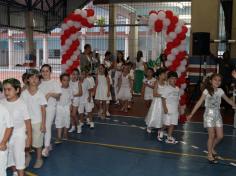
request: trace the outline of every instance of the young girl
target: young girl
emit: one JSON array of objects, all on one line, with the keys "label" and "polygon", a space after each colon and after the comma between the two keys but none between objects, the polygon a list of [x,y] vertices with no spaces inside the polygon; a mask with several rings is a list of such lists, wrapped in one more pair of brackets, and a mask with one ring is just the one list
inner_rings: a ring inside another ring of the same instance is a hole
[{"label": "young girl", "polygon": [[[150,133],[152,128],[156,128],[159,129],[158,132],[158,140],[162,141],[163,135],[162,131],[160,129],[162,128],[163,124],[164,110],[163,103],[163,99],[161,98],[167,85],[166,84],[166,72],[167,70],[163,68],[161,68],[156,71],[157,79],[155,83],[154,82],[153,95],[153,99],[147,115],[145,120],[147,127],[147,132]],[[150,73],[151,75],[151,72]]]},{"label": "young girl", "polygon": [[128,112],[128,101],[131,99],[132,95],[132,81],[129,75],[129,68],[128,66],[124,66],[123,71],[120,78],[119,77],[118,89],[119,87],[118,91],[118,95],[117,95],[119,102],[120,100],[121,106],[121,111]]},{"label": "young girl", "polygon": [[90,84],[90,83],[86,77],[87,76],[86,71],[82,71],[79,80],[79,92],[80,96],[79,103],[79,110],[78,108],[79,114],[79,124],[77,127],[77,132],[78,134],[82,133],[82,128],[84,124],[83,122],[84,120],[84,113],[87,113],[88,119],[89,117],[89,122],[90,128],[94,128],[94,123],[92,119],[92,111],[93,107],[92,100],[92,88]]},{"label": "young girl", "polygon": [[99,104],[99,109],[98,111],[101,116],[102,119],[105,119],[106,109],[106,101],[110,100],[111,95],[110,92],[110,79],[107,71],[106,70],[104,65],[102,64],[101,64],[98,69],[98,73],[97,75],[95,89],[96,91],[95,96],[95,100],[97,100]]},{"label": "young girl", "polygon": [[147,77],[143,80],[143,84],[141,94],[142,92],[142,97],[144,98],[146,106],[149,108],[151,104],[153,97],[153,91],[156,80],[153,76],[154,70],[152,68],[148,68],[147,73]]},{"label": "young girl", "polygon": [[71,114],[71,121],[72,125],[70,130],[67,132],[71,132],[70,133],[75,131],[76,130],[76,126],[78,122],[77,117],[78,111],[79,97],[78,97],[74,95],[78,94],[79,86],[78,88],[79,80],[78,82],[79,75],[79,71],[78,69],[74,69],[71,75],[71,79],[69,85],[70,83],[70,88],[72,89],[74,98],[73,99]]},{"label": "young girl", "polygon": [[164,100],[164,108],[165,114],[164,121],[164,125],[167,127],[168,133],[167,139],[164,141],[167,143],[174,144],[178,143],[173,136],[173,131],[175,126],[178,125],[179,111],[179,104],[180,94],[179,89],[176,85],[176,82],[178,78],[178,74],[175,72],[172,71],[168,72],[168,86],[165,88],[162,96]]},{"label": "young girl", "polygon": [[8,142],[12,133],[13,129],[13,123],[12,118],[9,114],[8,110],[2,105],[0,104],[0,124],[0,175],[2,176],[6,176],[7,160],[8,150],[7,145],[8,147]]},{"label": "young girl", "polygon": [[72,90],[69,86],[70,78],[69,74],[65,73],[64,73],[60,75],[61,87],[61,95],[58,102],[57,101],[56,113],[56,117],[55,122],[57,130],[57,140],[54,142],[57,144],[61,143],[62,135],[62,131],[63,133],[63,139],[67,139],[68,137],[67,132],[70,126],[70,112],[73,96]]},{"label": "young girl", "polygon": [[[31,146],[32,140],[32,130],[31,123],[29,115],[26,104],[24,103],[22,99],[18,98],[20,97],[21,89],[21,85],[19,80],[12,78],[10,79],[4,80],[3,83],[4,92],[6,99],[2,100],[2,104],[8,109],[9,113],[13,120],[13,125],[14,129],[11,137],[9,143],[8,165],[9,167],[11,166],[15,175],[22,176],[24,176],[25,162],[25,148],[29,148]],[[26,138],[26,133],[27,135],[27,141]]]},{"label": "young girl", "polygon": [[46,132],[44,138],[44,150],[43,148],[42,154],[44,157],[48,157],[49,156],[49,152],[51,148],[51,144],[50,146],[51,140],[51,127],[56,113],[56,109],[57,99],[59,99],[61,94],[61,88],[58,82],[54,80],[51,79],[51,75],[52,69],[51,71],[51,66],[47,64],[45,64],[41,67],[40,71],[42,75],[42,78],[41,83],[39,87],[39,90],[43,93],[46,98],[48,102],[48,104],[46,108]]},{"label": "young girl", "polygon": [[[39,82],[39,71],[38,71],[34,69],[31,69],[27,71],[27,78],[28,82],[27,85],[27,89],[22,92],[21,98],[23,99],[27,106],[29,114],[31,118],[32,130],[32,137],[33,135],[32,141],[32,145],[36,150],[36,162],[34,166],[32,167],[37,168],[41,168],[43,164],[42,156],[43,136],[46,130],[46,108],[47,102],[45,97],[43,93],[38,90]],[[28,166],[31,158],[29,153],[27,153],[27,158],[26,166]]]},{"label": "young girl", "polygon": [[214,74],[209,77],[211,78],[206,79],[205,87],[206,87],[202,94],[202,95],[194,107],[190,115],[189,114],[187,118],[189,121],[201,105],[205,99],[205,111],[203,116],[204,126],[204,127],[208,129],[208,139],[207,143],[208,151],[208,159],[211,164],[215,164],[218,163],[217,158],[217,153],[215,149],[217,144],[222,140],[223,136],[223,125],[222,118],[220,113],[220,109],[221,99],[222,98],[229,104],[235,108],[235,103],[226,96],[224,92],[220,87],[222,79],[220,74]]}]

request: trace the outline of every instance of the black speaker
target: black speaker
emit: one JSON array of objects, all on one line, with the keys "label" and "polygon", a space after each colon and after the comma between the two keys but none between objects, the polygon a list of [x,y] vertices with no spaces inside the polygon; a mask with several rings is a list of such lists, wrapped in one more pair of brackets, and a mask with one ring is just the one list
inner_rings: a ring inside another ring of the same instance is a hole
[{"label": "black speaker", "polygon": [[209,55],[210,53],[210,33],[206,32],[195,32],[193,33],[192,48],[192,54],[195,55]]}]

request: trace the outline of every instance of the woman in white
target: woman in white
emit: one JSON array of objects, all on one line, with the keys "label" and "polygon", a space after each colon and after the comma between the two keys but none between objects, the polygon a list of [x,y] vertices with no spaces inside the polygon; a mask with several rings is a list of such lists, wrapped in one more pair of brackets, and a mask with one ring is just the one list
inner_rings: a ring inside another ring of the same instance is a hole
[{"label": "woman in white", "polygon": [[121,75],[122,71],[122,66],[125,64],[124,55],[122,51],[118,51],[117,53],[117,57],[116,61],[114,65],[115,72],[114,83],[114,87],[115,99],[116,103],[114,104],[119,104],[118,97],[117,98],[118,92],[118,81]]},{"label": "woman in white", "polygon": [[8,147],[8,142],[12,133],[13,129],[13,124],[12,117],[10,116],[8,111],[4,106],[0,104],[0,124],[0,175],[2,176],[6,176],[7,162]]},{"label": "woman in white", "polygon": [[51,150],[51,127],[55,117],[56,111],[57,98],[58,99],[59,99],[61,94],[61,88],[59,83],[51,78],[51,74],[52,70],[51,71],[51,66],[47,64],[45,64],[41,67],[40,71],[42,75],[42,78],[41,83],[39,87],[39,89],[45,96],[48,102],[48,104],[46,110],[46,131],[44,139],[44,148],[42,152],[42,154],[45,158],[46,157],[49,155],[49,151]]},{"label": "woman in white", "polygon": [[[14,174],[20,176],[24,176],[25,162],[25,148],[29,148],[31,146],[32,140],[32,131],[31,122],[27,108],[27,107],[23,100],[19,98],[21,91],[21,85],[19,80],[12,78],[10,79],[4,80],[3,84],[4,92],[6,99],[2,100],[2,104],[6,107],[9,113],[13,120],[13,127],[14,127],[12,135],[9,142],[8,166],[8,167],[12,167]],[[26,139],[27,136],[27,141]]]},{"label": "woman in white", "polygon": [[95,96],[95,100],[97,100],[99,104],[99,108],[98,112],[102,119],[105,119],[106,109],[106,102],[111,99],[110,88],[110,79],[108,73],[103,64],[102,64],[100,65],[99,65],[97,77],[96,82],[95,89],[96,91]]}]

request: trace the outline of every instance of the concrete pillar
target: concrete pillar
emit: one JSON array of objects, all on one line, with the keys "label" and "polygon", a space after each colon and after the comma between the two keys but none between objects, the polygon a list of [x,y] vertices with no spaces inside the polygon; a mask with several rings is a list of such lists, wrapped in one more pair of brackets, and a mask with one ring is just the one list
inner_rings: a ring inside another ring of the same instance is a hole
[{"label": "concrete pillar", "polygon": [[13,66],[13,50],[14,52],[13,37],[12,36],[13,34],[11,30],[8,30],[8,69],[11,70]]},{"label": "concrete pillar", "polygon": [[[233,1],[233,7],[232,22],[232,39],[235,40],[236,40],[236,1]],[[231,58],[235,58],[236,60],[236,43],[232,43],[234,44],[231,44]]]},{"label": "concrete pillar", "polygon": [[43,37],[43,64],[49,63],[48,62],[48,57],[49,53],[48,48],[48,36],[46,33]]},{"label": "concrete pillar", "polygon": [[[129,49],[129,45],[128,47],[129,43],[129,36],[128,38],[129,32],[129,26],[127,26],[126,25],[125,30],[125,45],[124,49],[125,47],[124,56],[126,58],[128,57]],[[129,20],[127,17],[126,22],[127,25],[129,24]]]},{"label": "concrete pillar", "polygon": [[116,14],[116,8],[115,4],[109,4],[109,34],[108,43],[109,51],[115,54],[116,54],[116,30],[115,26]]},{"label": "concrete pillar", "polygon": [[136,15],[136,13],[131,12],[130,15],[130,25],[131,23],[129,34],[129,52],[130,60],[134,62],[137,54],[138,48],[138,26],[131,26],[137,24]]},{"label": "concrete pillar", "polygon": [[[192,33],[195,32],[209,32],[211,36],[211,39],[218,39],[219,37],[219,18],[220,0],[204,0],[204,2],[199,0],[192,0],[191,11],[191,47],[190,52],[192,55]],[[217,43],[211,43],[211,47],[210,48],[212,53],[216,55],[217,55],[217,51],[218,45]]]},{"label": "concrete pillar", "polygon": [[33,55],[35,55],[34,45],[33,36],[33,12],[31,11],[26,11],[25,14],[25,21],[26,29],[25,27],[26,41],[26,54]]}]

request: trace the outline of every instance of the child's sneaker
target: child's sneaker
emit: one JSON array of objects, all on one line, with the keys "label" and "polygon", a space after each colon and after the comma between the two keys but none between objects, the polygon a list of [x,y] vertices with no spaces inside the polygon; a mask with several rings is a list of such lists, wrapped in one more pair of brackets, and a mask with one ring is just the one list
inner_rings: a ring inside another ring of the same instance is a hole
[{"label": "child's sneaker", "polygon": [[86,124],[89,125],[90,125],[90,119],[88,117],[86,120]]},{"label": "child's sneaker", "polygon": [[149,127],[147,127],[147,133],[150,133],[148,134],[152,133],[152,129]]},{"label": "child's sneaker", "polygon": [[167,137],[167,139],[165,141],[166,143],[171,144],[177,144],[179,142],[177,141],[176,141],[174,137],[170,136],[172,137]]},{"label": "child's sneaker", "polygon": [[43,165],[43,160],[41,159],[38,160],[37,159],[33,167],[33,168],[38,169],[42,167]]},{"label": "child's sneaker", "polygon": [[56,139],[54,143],[57,144],[61,144],[63,142],[59,139]]},{"label": "child's sneaker", "polygon": [[67,132],[71,133],[75,131],[76,130],[75,126],[72,126],[70,130]]},{"label": "child's sneaker", "polygon": [[109,118],[110,114],[108,110],[106,113],[106,117],[107,115]]},{"label": "child's sneaker", "polygon": [[158,141],[163,141],[163,139],[164,135],[162,130],[161,130],[159,131],[158,132],[158,136],[157,137]]},{"label": "child's sneaker", "polygon": [[49,156],[49,152],[48,148],[44,148],[42,151],[42,156],[44,157],[48,157]]},{"label": "child's sneaker", "polygon": [[90,129],[93,129],[95,127],[94,122],[90,122]]},{"label": "child's sneaker", "polygon": [[82,133],[82,127],[83,126],[79,125],[77,127],[77,133],[80,134]]}]

